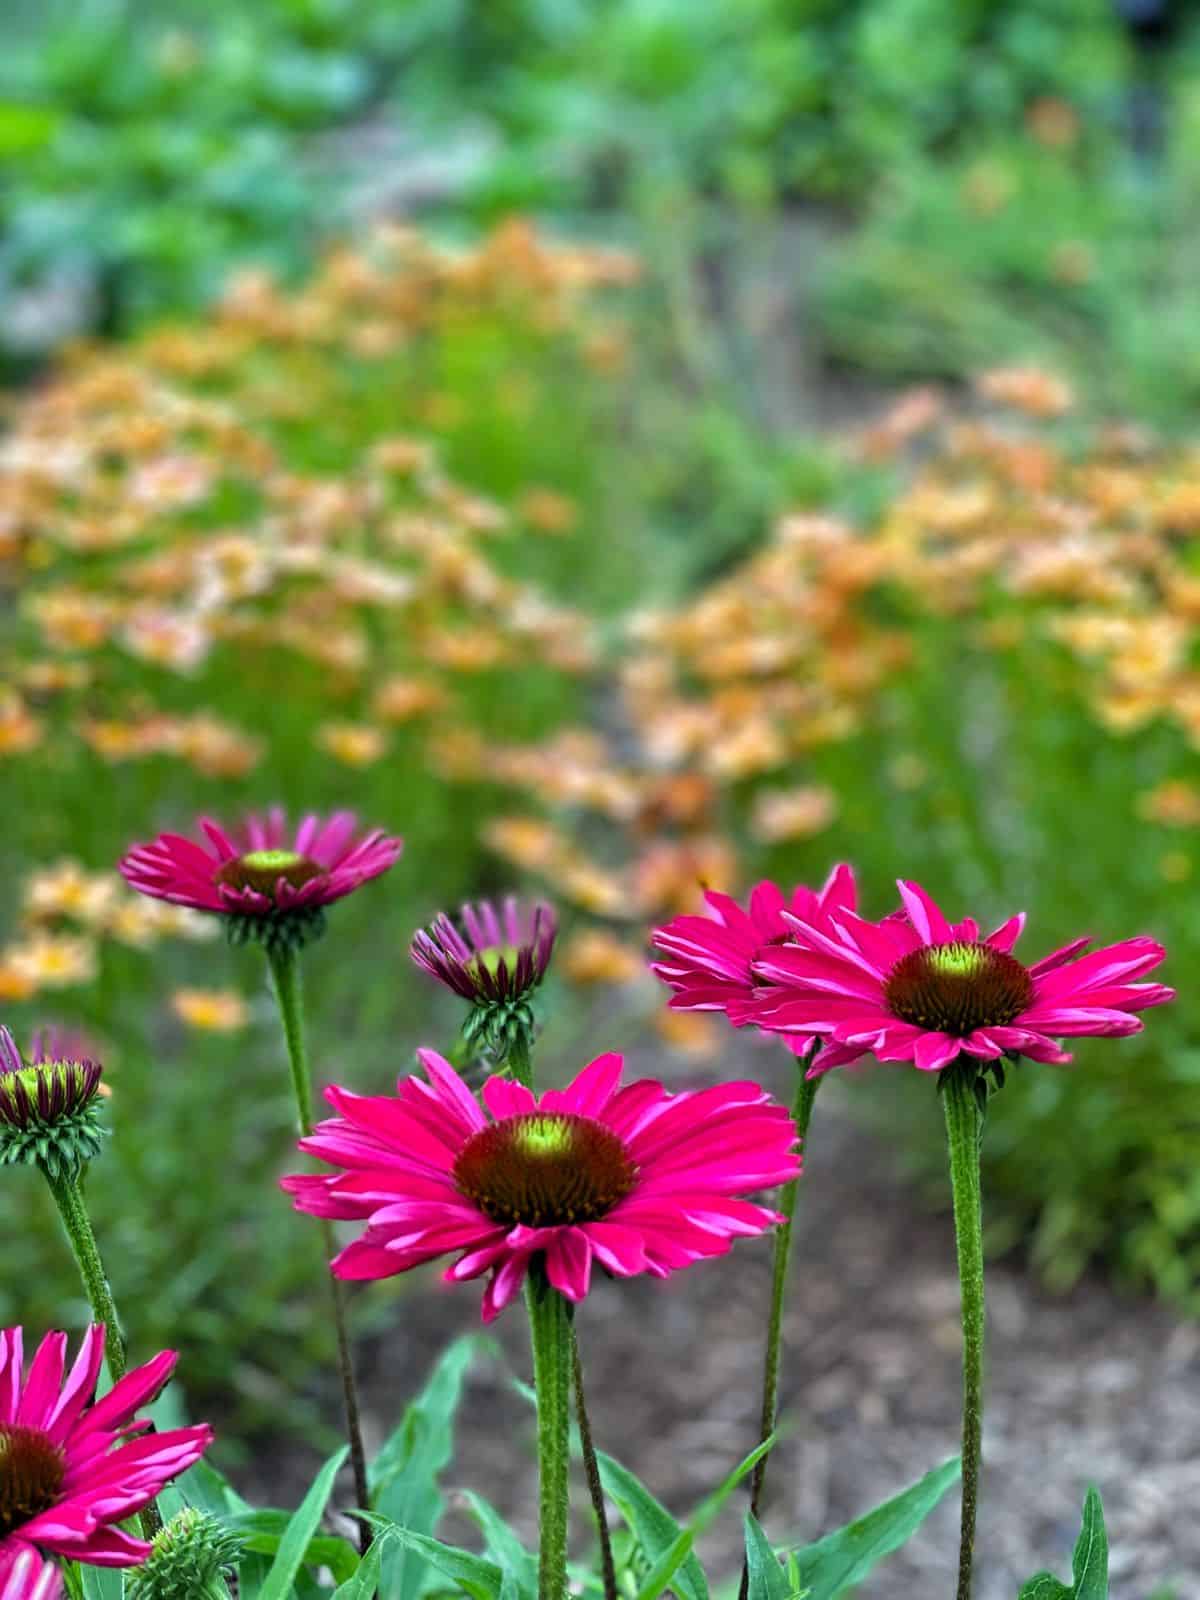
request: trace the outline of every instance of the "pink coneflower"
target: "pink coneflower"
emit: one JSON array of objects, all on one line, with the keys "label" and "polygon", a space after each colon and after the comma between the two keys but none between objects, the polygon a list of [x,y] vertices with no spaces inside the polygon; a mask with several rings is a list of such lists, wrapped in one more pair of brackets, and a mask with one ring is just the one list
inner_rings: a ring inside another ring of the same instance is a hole
[{"label": "pink coneflower", "polygon": [[401,854],[402,841],[376,829],[358,838],[355,814],[345,810],[324,818],[308,813],[294,830],[289,829],[283,809],[275,807],[264,816],[251,813],[232,834],[207,817],[199,821],[208,847],[178,834],[164,833],[148,844],[134,846],[118,864],[122,875],[138,892],[176,904],[240,919],[248,926],[318,918],[322,909],[389,869]]},{"label": "pink coneflower", "polygon": [[809,1075],[870,1052],[880,1061],[911,1061],[923,1071],[938,1071],[964,1054],[986,1064],[1009,1054],[1057,1064],[1071,1059],[1055,1041],[1065,1036],[1133,1034],[1144,1026],[1134,1013],[1172,1000],[1175,991],[1163,985],[1133,982],[1165,959],[1163,946],[1143,936],[1084,954],[1089,938],[1076,939],[1028,968],[1010,953],[1024,927],[1024,914],[1014,916],[982,940],[974,918],[951,924],[928,894],[914,882],[899,882],[905,916],[874,924],[847,910],[834,915],[834,933],[812,921],[797,926],[797,946],[767,950],[754,965],[767,988],[760,990],[755,1020],[766,1029],[827,1040]]},{"label": "pink coneflower", "polygon": [[[798,884],[789,898],[775,882],[762,881],[752,889],[745,909],[729,896],[715,891],[704,891],[710,915],[682,915],[654,931],[653,942],[669,959],[652,963],[651,970],[675,991],[668,1005],[677,1010],[722,1010],[737,1027],[757,1020],[755,962],[772,948],[794,942],[798,920],[834,934],[833,913],[856,908],[857,894],[853,871],[846,863],[836,865],[819,891]],[[814,1040],[794,1034],[784,1036],[798,1054],[810,1048]]]},{"label": "pink coneflower", "polygon": [[655,1080],[621,1085],[622,1057],[608,1053],[589,1063],[567,1089],[535,1094],[507,1077],[491,1076],[482,1090],[489,1117],[448,1063],[432,1049],[417,1052],[429,1079],[400,1079],[395,1097],[365,1097],[331,1086],[325,1096],[341,1115],[320,1125],[299,1147],[344,1170],[331,1175],[285,1177],[297,1208],[324,1217],[367,1220],[367,1231],[338,1255],[332,1269],[342,1279],[389,1277],[448,1253],[461,1252],[444,1276],[453,1282],[491,1274],[483,1299],[483,1320],[490,1323],[517,1294],[533,1259],[543,1255],[550,1284],[576,1303],[588,1294],[593,1260],[616,1277],[647,1273],[659,1277],[729,1249],[735,1237],[761,1234],[779,1215],[740,1197],[795,1178],[800,1168],[794,1126],[786,1111],[752,1082],[670,1094]]},{"label": "pink coneflower", "polygon": [[43,1561],[38,1552],[29,1546],[20,1546],[8,1540],[8,1548],[0,1547],[0,1600],[59,1600],[63,1590],[62,1575],[52,1563]]},{"label": "pink coneflower", "polygon": [[542,981],[549,965],[558,926],[554,910],[547,902],[524,903],[508,895],[498,909],[490,900],[461,906],[462,933],[445,914],[439,914],[430,927],[415,933],[410,952],[414,962],[457,994],[470,1001],[486,1004],[511,1000],[527,994]]},{"label": "pink coneflower", "polygon": [[22,1329],[0,1330],[0,1558],[9,1558],[25,1546],[92,1565],[116,1567],[136,1566],[149,1552],[151,1546],[116,1525],[145,1507],[169,1481],[192,1465],[209,1445],[213,1434],[207,1424],[152,1433],[149,1418],[135,1419],[134,1412],[160,1393],[178,1360],[175,1352],[166,1351],[122,1379],[99,1401],[94,1394],[104,1352],[104,1326],[96,1323],[85,1332],[81,1349],[64,1383],[65,1333],[48,1333],[23,1377]]}]

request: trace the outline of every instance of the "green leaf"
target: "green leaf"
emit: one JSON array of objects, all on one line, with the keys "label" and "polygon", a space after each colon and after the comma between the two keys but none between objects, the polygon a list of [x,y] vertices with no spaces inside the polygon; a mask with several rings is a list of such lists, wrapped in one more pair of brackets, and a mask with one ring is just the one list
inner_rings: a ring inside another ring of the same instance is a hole
[{"label": "green leaf", "polygon": [[[397,1429],[386,1440],[369,1471],[373,1509],[399,1527],[418,1534],[432,1535],[445,1505],[437,1481],[452,1455],[454,1419],[468,1366],[480,1342],[474,1335],[457,1339],[442,1355],[421,1394],[411,1403]],[[409,1600],[420,1592],[422,1565],[415,1546],[404,1542],[390,1551],[383,1565],[382,1592],[393,1600]]]},{"label": "green leaf", "polygon": [[536,1555],[525,1548],[517,1534],[489,1502],[474,1492],[464,1491],[462,1495],[464,1506],[483,1532],[486,1552],[499,1566],[506,1578],[510,1576],[520,1594],[536,1596],[538,1588],[538,1563]]},{"label": "green leaf", "polygon": [[[597,1456],[603,1488],[620,1510],[626,1523],[636,1536],[647,1558],[655,1565],[670,1551],[684,1530],[633,1474],[604,1453],[598,1451]],[[695,1554],[688,1552],[674,1576],[672,1585],[681,1600],[709,1600],[707,1582]]]},{"label": "green leaf", "polygon": [[[429,1565],[453,1582],[474,1600],[499,1600],[504,1586],[501,1570],[494,1563],[461,1548],[447,1545],[435,1539],[394,1524],[386,1524],[380,1517],[371,1517],[372,1523],[420,1557],[422,1566]],[[418,1590],[406,1591],[406,1596],[415,1595]],[[507,1588],[511,1594],[511,1582]]]},{"label": "green leaf", "polygon": [[385,1530],[376,1534],[370,1547],[359,1563],[353,1575],[339,1586],[331,1600],[372,1600],[379,1585],[382,1558],[395,1538],[391,1530]]},{"label": "green leaf", "polygon": [[697,1538],[705,1532],[715,1518],[734,1489],[754,1468],[760,1459],[772,1449],[777,1441],[777,1435],[773,1433],[742,1460],[716,1489],[700,1503],[686,1524]]},{"label": "green leaf", "polygon": [[1095,1487],[1089,1487],[1085,1500],[1081,1531],[1073,1552],[1073,1583],[1070,1588],[1047,1572],[1031,1578],[1022,1588],[1018,1600],[1108,1600],[1108,1546],[1100,1496]]},{"label": "green leaf", "polygon": [[957,1456],[932,1471],[904,1492],[813,1544],[794,1550],[802,1586],[811,1590],[811,1600],[832,1600],[863,1580],[878,1561],[902,1546],[960,1476],[960,1463]]},{"label": "green leaf", "polygon": [[290,1519],[280,1540],[277,1552],[259,1592],[259,1600],[287,1600],[329,1499],[334,1480],[348,1453],[348,1446],[343,1446],[324,1464],[300,1506]]},{"label": "green leaf", "polygon": [[748,1512],[745,1518],[745,1545],[747,1569],[749,1578],[748,1600],[793,1600],[792,1586],[757,1520]]},{"label": "green leaf", "polygon": [[[222,1518],[226,1526],[239,1535],[244,1551],[275,1556],[279,1550],[291,1524],[292,1516],[288,1512],[272,1508],[262,1508],[242,1513],[226,1515]],[[340,1536],[318,1533],[310,1538],[303,1554],[301,1566],[329,1566],[336,1582],[342,1582],[350,1578],[356,1568],[357,1554],[352,1545]]]},{"label": "green leaf", "polygon": [[186,1471],[173,1485],[187,1505],[223,1517],[229,1514],[250,1511],[249,1506],[223,1475],[202,1458]]},{"label": "green leaf", "polygon": [[656,1600],[668,1586],[675,1574],[692,1550],[694,1535],[690,1528],[683,1528],[679,1535],[652,1567],[638,1592],[637,1600]]},{"label": "green leaf", "polygon": [[84,1600],[120,1600],[124,1592],[124,1575],[120,1569],[109,1569],[87,1565],[82,1565],[80,1570]]}]

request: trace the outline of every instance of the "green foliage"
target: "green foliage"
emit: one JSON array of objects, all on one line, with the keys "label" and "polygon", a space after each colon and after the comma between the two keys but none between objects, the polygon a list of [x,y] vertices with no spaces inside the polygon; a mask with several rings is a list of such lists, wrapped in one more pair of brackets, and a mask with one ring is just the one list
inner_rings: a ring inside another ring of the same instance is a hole
[{"label": "green foliage", "polygon": [[1042,1573],[1029,1580],[1021,1589],[1019,1600],[1108,1600],[1108,1545],[1100,1498],[1096,1488],[1090,1487],[1085,1500],[1081,1532],[1074,1549],[1072,1567],[1073,1582],[1069,1587],[1048,1573]]},{"label": "green foliage", "polygon": [[618,1507],[627,1525],[634,1534],[652,1570],[677,1555],[681,1557],[672,1576],[672,1585],[680,1600],[709,1600],[708,1585],[698,1560],[681,1536],[684,1531],[672,1516],[632,1473],[601,1451],[597,1456],[601,1478],[605,1491]]},{"label": "green foliage", "polygon": [[834,1600],[862,1581],[879,1561],[905,1543],[961,1475],[957,1456],[930,1472],[905,1491],[815,1543],[791,1551],[802,1590],[811,1591],[811,1600]]},{"label": "green foliage", "polygon": [[[454,1421],[469,1364],[481,1341],[469,1337],[457,1340],[443,1352],[421,1394],[409,1405],[397,1429],[387,1439],[368,1470],[373,1510],[416,1538],[433,1534],[444,1505],[438,1479],[452,1456]],[[385,1596],[403,1597],[420,1591],[423,1547],[411,1538],[400,1542],[389,1553],[383,1569],[382,1587]]]}]

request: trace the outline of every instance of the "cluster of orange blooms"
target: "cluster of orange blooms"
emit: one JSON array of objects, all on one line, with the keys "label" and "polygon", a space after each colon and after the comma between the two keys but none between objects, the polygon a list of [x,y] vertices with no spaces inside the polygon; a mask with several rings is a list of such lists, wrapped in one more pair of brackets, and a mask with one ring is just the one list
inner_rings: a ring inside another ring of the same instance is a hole
[{"label": "cluster of orange blooms", "polygon": [[[50,737],[78,737],[107,762],[173,755],[210,777],[242,777],[266,754],[260,729],[242,727],[221,705],[223,683],[238,675],[267,692],[279,669],[261,664],[278,651],[304,658],[321,670],[326,716],[313,721],[315,747],[353,768],[383,759],[395,725],[433,715],[455,724],[454,680],[530,661],[574,675],[594,666],[590,620],[505,571],[495,551],[521,533],[556,538],[571,534],[578,516],[574,502],[550,485],[529,485],[506,507],[473,491],[445,470],[435,437],[342,423],[375,379],[376,405],[399,381],[387,364],[471,316],[513,314],[545,339],[572,338],[580,359],[602,372],[617,370],[623,349],[617,325],[575,313],[582,296],[632,274],[624,255],[544,244],[529,229],[512,224],[467,256],[436,251],[410,231],[386,229],[361,252],[339,251],[305,291],[286,294],[262,273],[237,278],[210,322],[153,333],[127,348],[82,350],[57,380],[15,404],[0,450],[0,576],[15,574],[24,638],[0,701],[0,756],[28,753]],[[199,710],[180,716],[154,690],[170,676],[191,680]],[[455,398],[425,387],[419,399],[432,435]],[[490,403],[518,408],[528,400],[516,383]],[[288,431],[301,423],[320,436],[296,449]],[[305,453],[326,455],[334,466],[295,468]],[[147,667],[130,692],[129,658]]]},{"label": "cluster of orange blooms", "polygon": [[[921,617],[958,616],[985,646],[1003,651],[1033,636],[1074,657],[1095,717],[1116,735],[1163,717],[1200,747],[1200,674],[1191,657],[1200,607],[1200,456],[1115,426],[1085,435],[1068,384],[1031,368],[984,374],[975,404],[954,409],[930,389],[909,393],[852,444],[855,470],[892,472],[902,484],[868,526],[826,510],[784,514],[759,550],[680,606],[628,615],[615,652],[589,615],[512,572],[531,540],[585,537],[580,506],[552,484],[527,484],[500,502],[451,476],[438,441],[464,400],[427,383],[413,403],[422,423],[410,432],[362,425],[354,409],[396,390],[396,362],[485,312],[567,342],[585,367],[605,378],[622,371],[627,341],[599,292],[633,277],[627,256],[547,243],[515,223],[467,255],[436,250],[408,230],[386,229],[363,251],[336,253],[305,291],[288,293],[257,272],[238,279],[207,324],[158,331],[121,350],[81,350],[54,382],[18,401],[0,446],[0,580],[18,589],[20,629],[0,700],[0,761],[76,741],[105,763],[172,756],[209,778],[241,779],[270,755],[282,653],[312,749],[353,769],[386,762],[402,729],[435,779],[505,785],[534,808],[505,807],[484,826],[484,845],[600,922],[565,945],[560,970],[579,983],[641,980],[644,925],[696,906],[698,884],[735,888],[743,874],[728,825],[730,793],[747,794],[747,831],[760,847],[806,838],[836,823],[840,797],[811,771],[814,750],[870,730],[884,694],[908,672]],[[0,994],[89,975],[100,934],[140,942],[167,930],[142,919],[173,915],[67,863],[30,880],[22,939],[0,955]],[[529,666],[600,686],[604,731],[560,727],[520,744],[472,704],[471,681]],[[1137,800],[1141,816],[1171,827],[1200,822],[1200,790],[1181,775]],[[227,996],[198,994],[175,1007],[200,1027],[242,1025]],[[519,417],[532,377],[519,375],[486,398]],[[704,1043],[703,1019],[672,1014],[664,1024],[683,1047]],[[898,789],[925,781],[919,757],[894,762]]]}]

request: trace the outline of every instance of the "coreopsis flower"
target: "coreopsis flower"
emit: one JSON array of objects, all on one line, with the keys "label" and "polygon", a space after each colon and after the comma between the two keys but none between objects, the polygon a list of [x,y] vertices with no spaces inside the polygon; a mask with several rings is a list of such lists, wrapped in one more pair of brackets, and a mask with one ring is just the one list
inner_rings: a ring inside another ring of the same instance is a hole
[{"label": "coreopsis flower", "polygon": [[557,931],[557,920],[553,907],[544,901],[526,903],[510,895],[498,907],[488,900],[461,906],[461,932],[444,913],[414,935],[409,951],[415,964],[473,1005],[464,1032],[470,1042],[478,1042],[505,1056],[519,1034],[530,1040],[534,1023],[530,1002],[534,991],[542,982],[549,966]]},{"label": "coreopsis flower", "polygon": [[696,1261],[727,1252],[735,1238],[761,1234],[779,1219],[776,1213],[743,1197],[794,1178],[800,1169],[794,1125],[787,1112],[754,1083],[740,1082],[673,1094],[652,1079],[621,1084],[622,1057],[608,1053],[589,1063],[567,1088],[536,1095],[504,1076],[491,1076],[482,1089],[485,1112],[447,1061],[431,1049],[417,1052],[428,1079],[401,1078],[395,1096],[362,1096],[332,1085],[325,1096],[339,1115],[321,1124],[299,1147],[339,1169],[332,1174],[290,1176],[281,1180],[299,1210],[324,1217],[367,1221],[366,1232],[337,1255],[331,1269],[342,1279],[390,1277],[449,1253],[458,1254],[444,1277],[457,1282],[489,1274],[481,1315],[490,1323],[517,1294],[534,1257],[543,1257],[550,1284],[576,1303],[589,1293],[593,1263],[620,1278],[645,1273],[661,1278]]},{"label": "coreopsis flower", "polygon": [[151,1432],[151,1421],[134,1415],[161,1392],[176,1365],[177,1353],[168,1350],[126,1375],[101,1399],[94,1398],[104,1351],[104,1326],[96,1323],[85,1332],[79,1353],[64,1382],[65,1333],[47,1333],[24,1374],[22,1328],[0,1330],[0,1563],[26,1548],[96,1566],[129,1567],[143,1561],[152,1547],[117,1525],[145,1507],[170,1481],[197,1461],[211,1441],[212,1431],[206,1424]]},{"label": "coreopsis flower", "polygon": [[55,1029],[42,1030],[33,1040],[29,1061],[23,1058],[10,1031],[0,1025],[0,1166],[30,1163],[41,1165],[52,1177],[73,1174],[100,1151],[104,1136],[97,1103],[101,1088],[101,1064],[87,1056],[77,1036]]},{"label": "coreopsis flower", "polygon": [[63,1592],[63,1580],[57,1567],[51,1562],[45,1561],[33,1547],[6,1541],[9,1548],[0,1547],[0,1600],[59,1600]]},{"label": "coreopsis flower", "polygon": [[821,1036],[827,1043],[810,1070],[810,1076],[870,1052],[880,1061],[909,1061],[923,1071],[938,1071],[965,1055],[985,1068],[1008,1055],[1061,1064],[1071,1059],[1056,1041],[1064,1036],[1125,1036],[1142,1030],[1136,1013],[1174,999],[1174,990],[1161,984],[1135,982],[1164,959],[1165,949],[1151,938],[1135,937],[1085,954],[1091,939],[1083,936],[1027,967],[1011,953],[1026,921],[1021,912],[983,938],[973,917],[953,924],[918,884],[901,879],[899,887],[905,915],[873,924],[847,909],[833,914],[831,928],[797,918],[795,944],[763,951],[753,965],[765,988],[759,991],[755,1020],[766,1030]]},{"label": "coreopsis flower", "polygon": [[324,908],[391,868],[402,851],[402,841],[377,829],[359,836],[355,814],[341,810],[324,819],[310,812],[295,829],[289,829],[283,809],[275,807],[264,816],[251,813],[232,834],[207,817],[200,820],[207,846],[178,834],[164,833],[148,844],[134,846],[119,863],[119,870],[134,889],[151,897],[224,916],[233,942],[254,938],[268,946],[300,944],[324,931]]},{"label": "coreopsis flower", "polygon": [[[858,901],[853,869],[841,862],[833,869],[819,891],[797,884],[789,898],[774,882],[762,881],[752,889],[745,909],[728,895],[706,890],[709,915],[682,915],[654,931],[652,942],[667,959],[651,963],[651,970],[675,991],[668,1005],[675,1010],[721,1010],[738,1027],[757,1020],[755,962],[772,947],[792,943],[798,923],[813,924],[832,933],[834,912],[854,909]],[[798,1055],[813,1047],[813,1034],[784,1033],[785,1040]]]}]

